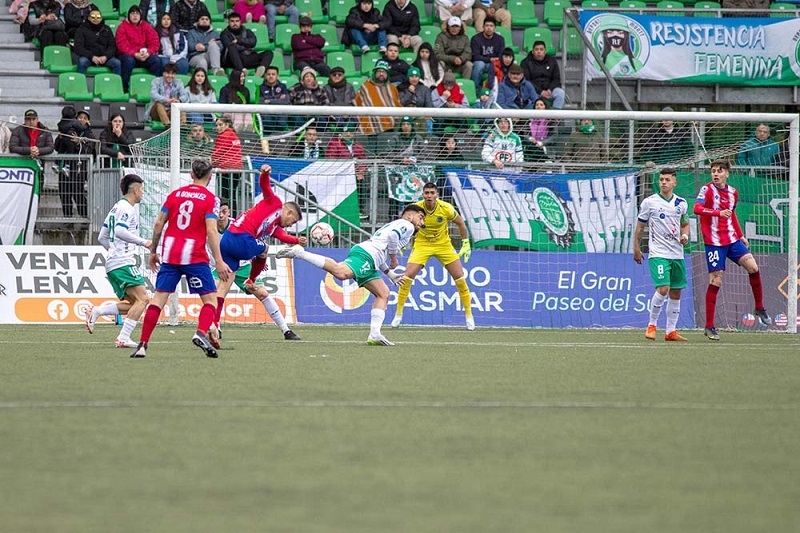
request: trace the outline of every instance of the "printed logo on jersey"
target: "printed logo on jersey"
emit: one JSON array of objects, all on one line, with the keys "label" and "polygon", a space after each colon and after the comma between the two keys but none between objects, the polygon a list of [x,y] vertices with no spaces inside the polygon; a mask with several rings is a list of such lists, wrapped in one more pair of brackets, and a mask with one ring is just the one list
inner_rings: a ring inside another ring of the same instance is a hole
[{"label": "printed logo on jersey", "polygon": [[529,205],[537,220],[541,222],[553,242],[560,247],[567,248],[573,242],[575,235],[575,227],[572,215],[563,199],[546,187],[539,187],[533,191],[528,200]]},{"label": "printed logo on jersey", "polygon": [[495,159],[499,161],[505,163],[514,161],[513,160],[513,155],[511,152],[505,151],[499,151],[495,153]]},{"label": "printed logo on jersey", "polygon": [[353,310],[362,306],[369,299],[369,292],[361,286],[360,288],[354,280],[346,280],[341,283],[328,273],[320,284],[320,295],[328,308],[333,311],[340,314],[345,310]]}]

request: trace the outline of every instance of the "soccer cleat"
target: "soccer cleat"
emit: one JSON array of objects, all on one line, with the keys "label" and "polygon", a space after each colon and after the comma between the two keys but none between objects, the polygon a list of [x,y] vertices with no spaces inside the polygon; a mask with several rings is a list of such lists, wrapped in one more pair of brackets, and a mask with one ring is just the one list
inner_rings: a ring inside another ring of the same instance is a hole
[{"label": "soccer cleat", "polygon": [[295,258],[298,254],[304,250],[302,246],[298,245],[295,245],[290,247],[282,249],[276,253],[276,258],[280,259],[285,258]]},{"label": "soccer cleat", "polygon": [[665,341],[688,341],[688,339],[684,337],[676,330],[665,335]]},{"label": "soccer cleat", "polygon": [[475,329],[475,322],[473,317],[466,317],[466,329],[469,331],[474,331]]},{"label": "soccer cleat", "polygon": [[705,336],[710,340],[714,341],[718,341],[720,340],[720,336],[719,336],[715,327],[709,327],[711,328],[706,328],[704,332]]},{"label": "soccer cleat", "polygon": [[287,340],[301,340],[301,338],[291,330],[287,330],[284,334],[284,339]]},{"label": "soccer cleat", "polygon": [[221,347],[219,340],[220,338],[219,330],[212,324],[212,325],[209,329],[207,337],[210,344],[216,349],[220,349]]},{"label": "soccer cleat", "polygon": [[367,345],[374,346],[394,346],[395,344],[387,339],[382,335],[379,334],[378,336],[374,336],[370,335],[367,341]]},{"label": "soccer cleat", "polygon": [[192,343],[196,346],[203,350],[206,356],[210,358],[217,358],[218,356],[215,348],[211,344],[205,335],[196,332],[192,339]]},{"label": "soccer cleat", "polygon": [[645,338],[649,340],[655,340],[656,336],[657,327],[654,325],[648,325],[648,326],[645,333]]},{"label": "soccer cleat", "polygon": [[754,313],[761,323],[767,326],[772,325],[772,319],[768,314],[765,309],[755,309]]},{"label": "soccer cleat", "polygon": [[133,347],[134,348],[138,347],[138,343],[129,338],[127,339],[122,339],[118,337],[115,340],[115,348],[129,348]]},{"label": "soccer cleat", "polygon": [[86,327],[89,333],[93,335],[93,330],[97,319],[94,315],[94,306],[90,305],[86,310],[85,321]]},{"label": "soccer cleat", "polygon": [[392,320],[391,323],[391,327],[393,328],[397,328],[402,324],[402,320],[403,318],[402,314],[396,314]]},{"label": "soccer cleat", "polygon": [[136,350],[129,356],[132,358],[144,358],[146,355],[146,351],[148,347],[148,344],[144,342],[140,342],[136,347]]}]

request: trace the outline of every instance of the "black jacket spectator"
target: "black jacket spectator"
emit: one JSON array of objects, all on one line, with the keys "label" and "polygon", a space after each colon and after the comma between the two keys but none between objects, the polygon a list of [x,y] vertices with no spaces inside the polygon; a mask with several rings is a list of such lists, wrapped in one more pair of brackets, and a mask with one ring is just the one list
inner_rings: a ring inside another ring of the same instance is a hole
[{"label": "black jacket spectator", "polygon": [[545,90],[552,90],[561,86],[561,79],[559,67],[555,58],[550,55],[546,55],[542,61],[538,61],[534,58],[532,53],[529,53],[521,64],[523,71],[524,77],[533,84],[538,94]]},{"label": "black jacket spectator", "polygon": [[[30,133],[27,127],[22,125],[17,127],[12,131],[9,143],[9,152],[20,155],[27,156],[31,155]],[[39,150],[39,156],[51,155],[54,151],[54,141],[52,135],[41,122],[37,122],[36,127],[40,132],[36,140],[36,146]]]},{"label": "black jacket spectator", "polygon": [[399,57],[394,60],[389,60],[384,54],[383,60],[387,62],[389,66],[389,81],[396,85],[405,81],[407,77],[407,73],[410,67],[410,65],[404,60],[399,58]]},{"label": "black jacket spectator", "polygon": [[73,39],[77,30],[86,20],[89,14],[92,9],[97,9],[96,6],[87,0],[72,0],[64,5],[63,12],[64,20],[67,34],[69,38]]},{"label": "black jacket spectator", "polygon": [[116,44],[115,37],[109,26],[105,24],[95,25],[86,20],[78,29],[75,33],[73,51],[78,57],[83,57],[104,56],[108,58],[113,58],[116,54]]},{"label": "black jacket spectator", "polygon": [[420,30],[420,16],[417,7],[409,0],[407,0],[407,5],[402,9],[397,6],[396,0],[389,0],[384,9],[383,14],[387,34],[398,36],[407,35],[415,36],[419,34]]},{"label": "black jacket spectator", "polygon": [[[188,0],[181,0],[172,6],[170,12],[170,16],[174,25],[182,31],[188,31],[193,28],[198,19],[201,15],[210,16],[208,9],[201,0],[195,0],[191,2]],[[144,16],[146,16],[146,11],[143,11]]]},{"label": "black jacket spectator", "polygon": [[351,8],[345,22],[345,30],[342,34],[341,41],[343,45],[350,46],[353,42],[349,30],[352,29],[362,30],[365,24],[379,24],[383,30],[388,29],[379,9],[374,8],[369,12],[364,12],[360,7],[358,3],[355,7]]}]

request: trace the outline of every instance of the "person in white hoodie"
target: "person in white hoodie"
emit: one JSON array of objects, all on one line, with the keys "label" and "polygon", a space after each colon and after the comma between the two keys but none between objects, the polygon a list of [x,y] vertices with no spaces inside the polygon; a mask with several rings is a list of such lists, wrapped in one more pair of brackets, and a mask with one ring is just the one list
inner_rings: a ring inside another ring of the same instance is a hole
[{"label": "person in white hoodie", "polygon": [[519,136],[513,132],[511,120],[504,117],[500,117],[494,120],[495,130],[486,137],[481,154],[483,161],[493,165],[496,169],[501,170],[509,163],[517,163],[524,162],[522,142]]}]

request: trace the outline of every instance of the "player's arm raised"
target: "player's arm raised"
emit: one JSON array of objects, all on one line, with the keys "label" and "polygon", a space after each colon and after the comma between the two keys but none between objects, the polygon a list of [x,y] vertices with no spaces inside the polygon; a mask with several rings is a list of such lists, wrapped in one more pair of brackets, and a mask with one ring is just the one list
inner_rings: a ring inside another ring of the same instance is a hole
[{"label": "player's arm raised", "polygon": [[162,207],[162,209],[159,213],[155,222],[149,248],[150,252],[149,259],[149,264],[152,271],[157,271],[160,264],[160,259],[157,252],[158,246],[166,223],[168,219],[168,211]]},{"label": "player's arm raised", "polygon": [[221,255],[220,246],[219,242],[220,238],[217,228],[217,218],[210,216],[206,217],[207,242],[208,246],[211,251],[215,261],[217,274],[222,281],[227,281],[232,274],[230,267],[226,264]]},{"label": "player's arm raised", "polygon": [[644,222],[637,220],[636,226],[633,239],[633,257],[634,261],[638,264],[642,264],[643,255],[641,251],[640,244],[643,231],[646,225]]},{"label": "player's arm raised", "polygon": [[262,191],[263,199],[266,200],[271,198],[275,196],[274,192],[271,186],[271,169],[270,165],[265,164],[260,168],[259,184]]}]

